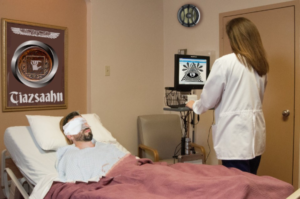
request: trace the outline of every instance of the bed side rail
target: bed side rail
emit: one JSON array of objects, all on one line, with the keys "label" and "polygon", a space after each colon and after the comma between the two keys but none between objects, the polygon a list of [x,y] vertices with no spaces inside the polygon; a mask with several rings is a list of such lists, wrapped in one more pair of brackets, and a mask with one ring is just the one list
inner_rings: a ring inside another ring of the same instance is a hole
[{"label": "bed side rail", "polygon": [[[6,167],[6,161],[7,159],[11,159],[11,157],[8,151],[6,149],[2,151],[1,158],[1,188],[5,197],[8,198],[9,198],[11,185],[12,183],[12,179],[8,180],[8,175]],[[23,185],[23,189],[27,190],[27,193],[31,193],[32,189],[33,191],[33,187],[32,185],[27,179],[23,177],[24,178],[17,179],[15,175],[10,168],[10,174],[12,175],[18,180],[19,184]],[[16,182],[15,184],[12,186],[16,186]],[[9,177],[11,177],[10,175]]]},{"label": "bed side rail", "polygon": [[18,179],[14,174],[11,169],[7,168],[5,169],[8,175],[11,179],[11,184],[9,190],[9,192],[7,196],[8,199],[16,199],[20,198],[20,194],[25,198],[23,199],[28,199],[29,197],[28,193],[26,191],[23,187],[21,183],[20,183]]},{"label": "bed side rail", "polygon": [[6,160],[11,158],[9,153],[6,149],[2,151],[1,158],[1,188],[3,191],[4,196],[6,196],[8,198],[9,191],[10,181],[8,181],[7,174],[5,170],[6,166]]}]

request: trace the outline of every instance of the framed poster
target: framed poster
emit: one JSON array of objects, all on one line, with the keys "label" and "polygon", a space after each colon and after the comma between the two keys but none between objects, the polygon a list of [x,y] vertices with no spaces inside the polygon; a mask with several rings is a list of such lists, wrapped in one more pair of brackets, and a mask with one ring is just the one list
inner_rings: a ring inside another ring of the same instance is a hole
[{"label": "framed poster", "polygon": [[2,109],[4,112],[9,111],[21,111],[51,109],[62,109],[67,108],[67,43],[67,28],[63,27],[48,25],[6,19],[2,19]]}]

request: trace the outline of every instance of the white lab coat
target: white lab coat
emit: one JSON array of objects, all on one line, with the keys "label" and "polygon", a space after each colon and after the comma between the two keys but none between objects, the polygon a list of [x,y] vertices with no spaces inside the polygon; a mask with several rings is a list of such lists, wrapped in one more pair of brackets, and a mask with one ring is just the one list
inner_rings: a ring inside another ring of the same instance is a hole
[{"label": "white lab coat", "polygon": [[262,107],[263,98],[267,81],[267,76],[260,77],[253,69],[250,70],[237,60],[237,56],[234,53],[223,56],[215,61],[208,79],[204,87],[199,100],[194,102],[193,109],[196,114],[201,114],[210,109],[215,108],[215,123],[212,127],[212,132],[214,147],[218,159],[223,160],[244,160],[251,159],[262,154],[265,150],[266,134],[265,122]]}]

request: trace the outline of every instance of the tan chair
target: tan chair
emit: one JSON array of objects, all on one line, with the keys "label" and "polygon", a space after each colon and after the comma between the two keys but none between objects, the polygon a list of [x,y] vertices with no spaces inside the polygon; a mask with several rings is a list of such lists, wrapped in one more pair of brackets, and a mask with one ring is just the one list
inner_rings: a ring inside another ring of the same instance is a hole
[{"label": "tan chair", "polygon": [[[178,155],[180,155],[180,146],[182,134],[181,122],[179,116],[175,114],[158,114],[154,115],[148,115],[138,116],[138,140],[139,144],[138,149],[138,155],[140,158],[145,157],[149,158],[156,162],[160,161],[164,161],[170,163],[174,163],[173,157],[175,153],[175,149],[179,150]],[[205,164],[206,160],[206,155],[204,147],[198,145],[192,142],[190,146],[194,147],[197,153],[202,154],[202,163]]]}]

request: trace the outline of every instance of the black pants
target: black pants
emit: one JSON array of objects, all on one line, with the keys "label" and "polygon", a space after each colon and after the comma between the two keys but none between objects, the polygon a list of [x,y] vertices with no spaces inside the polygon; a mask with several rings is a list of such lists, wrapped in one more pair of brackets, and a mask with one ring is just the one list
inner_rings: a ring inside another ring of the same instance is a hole
[{"label": "black pants", "polygon": [[222,160],[222,165],[223,165],[229,168],[231,167],[239,169],[242,171],[247,172],[254,174],[256,174],[260,163],[261,157],[262,156],[258,156],[253,159],[247,160]]}]

